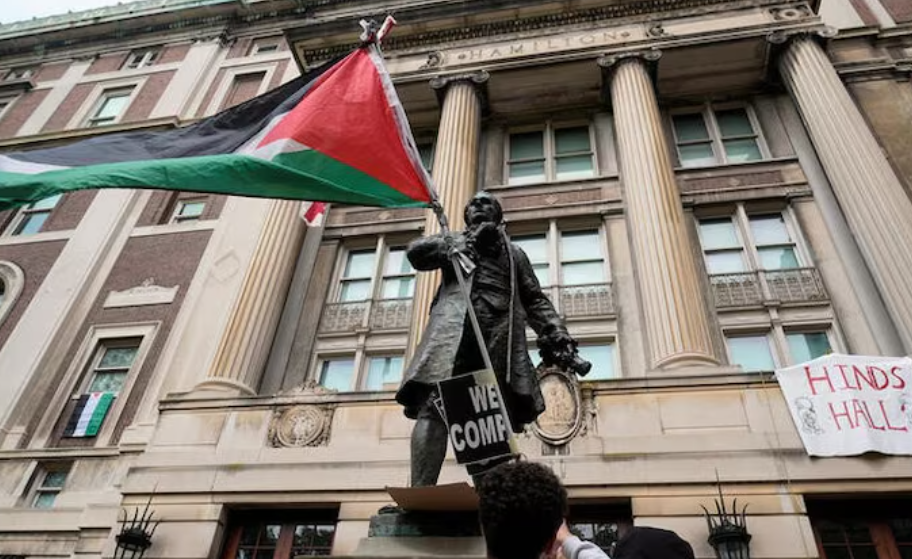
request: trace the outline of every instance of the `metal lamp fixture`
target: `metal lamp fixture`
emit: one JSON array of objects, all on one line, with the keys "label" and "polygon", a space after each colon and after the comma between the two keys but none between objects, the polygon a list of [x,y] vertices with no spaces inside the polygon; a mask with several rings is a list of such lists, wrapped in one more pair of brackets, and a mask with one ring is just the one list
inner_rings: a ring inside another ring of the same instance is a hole
[{"label": "metal lamp fixture", "polygon": [[704,511],[709,531],[708,542],[713,546],[717,559],[750,559],[750,541],[752,537],[748,532],[746,526],[746,504],[739,513],[737,507],[737,499],[733,500],[730,513],[726,507],[720,484],[719,485],[719,499],[715,500],[716,512],[712,513],[701,505]]},{"label": "metal lamp fixture", "polygon": [[155,512],[148,509],[151,502],[151,496],[140,516],[138,508],[134,509],[133,517],[128,520],[128,513],[123,509],[123,517],[121,531],[116,537],[115,559],[141,559],[146,551],[152,544],[151,538],[161,520],[152,521],[152,514]]}]

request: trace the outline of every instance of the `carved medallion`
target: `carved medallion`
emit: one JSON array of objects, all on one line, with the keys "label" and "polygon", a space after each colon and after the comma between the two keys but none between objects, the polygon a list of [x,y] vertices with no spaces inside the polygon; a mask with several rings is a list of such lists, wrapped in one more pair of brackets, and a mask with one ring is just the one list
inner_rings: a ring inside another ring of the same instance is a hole
[{"label": "carved medallion", "polygon": [[333,411],[331,407],[323,407],[312,405],[302,405],[276,411],[271,422],[269,430],[269,440],[274,447],[296,447],[319,446],[326,444],[329,437]]},{"label": "carved medallion", "polygon": [[582,423],[582,413],[581,398],[578,383],[570,374],[555,368],[546,368],[540,374],[540,385],[546,406],[545,410],[537,419],[532,427],[533,431],[539,438],[548,443],[556,446],[565,444],[575,437],[580,430]]}]

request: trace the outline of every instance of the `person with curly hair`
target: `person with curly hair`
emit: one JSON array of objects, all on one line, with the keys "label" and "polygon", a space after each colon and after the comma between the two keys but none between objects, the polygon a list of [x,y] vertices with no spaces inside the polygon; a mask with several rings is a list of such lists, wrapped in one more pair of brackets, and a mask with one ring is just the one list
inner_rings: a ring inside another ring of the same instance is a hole
[{"label": "person with curly hair", "polygon": [[486,544],[488,559],[537,559],[541,556],[554,557],[559,549],[565,559],[608,559],[607,555],[595,544],[581,540],[570,532],[565,521],[568,510],[567,493],[557,476],[547,467],[532,462],[514,462],[497,466],[481,477],[477,490],[480,499],[479,510],[480,521]]}]

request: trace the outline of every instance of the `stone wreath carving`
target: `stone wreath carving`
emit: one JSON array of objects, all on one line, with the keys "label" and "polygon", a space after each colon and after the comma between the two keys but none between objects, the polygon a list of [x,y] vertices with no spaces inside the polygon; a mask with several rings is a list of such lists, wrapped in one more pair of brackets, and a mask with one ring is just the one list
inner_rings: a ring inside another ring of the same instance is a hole
[{"label": "stone wreath carving", "polygon": [[334,406],[300,405],[275,411],[269,427],[268,440],[273,447],[311,447],[327,445],[329,438],[334,410]]}]

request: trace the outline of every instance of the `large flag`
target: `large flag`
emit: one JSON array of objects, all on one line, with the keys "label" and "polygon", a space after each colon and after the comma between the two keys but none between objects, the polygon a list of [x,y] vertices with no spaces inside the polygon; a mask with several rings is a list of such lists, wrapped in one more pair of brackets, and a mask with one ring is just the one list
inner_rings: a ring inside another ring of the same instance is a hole
[{"label": "large flag", "polygon": [[337,62],[328,64],[272,91],[185,128],[158,132],[132,132],[103,135],[60,147],[0,155],[0,210],[30,203],[63,192],[89,188],[155,188],[389,207],[427,206],[434,196],[403,110],[377,47],[363,46]]}]

